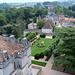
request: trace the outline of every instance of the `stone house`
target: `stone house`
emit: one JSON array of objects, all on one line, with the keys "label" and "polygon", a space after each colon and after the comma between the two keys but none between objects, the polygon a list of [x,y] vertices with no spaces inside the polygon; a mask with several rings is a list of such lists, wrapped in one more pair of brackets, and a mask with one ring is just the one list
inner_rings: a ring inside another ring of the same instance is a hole
[{"label": "stone house", "polygon": [[32,20],[32,23],[28,24],[28,29],[36,29],[37,27],[37,23],[34,23]]}]

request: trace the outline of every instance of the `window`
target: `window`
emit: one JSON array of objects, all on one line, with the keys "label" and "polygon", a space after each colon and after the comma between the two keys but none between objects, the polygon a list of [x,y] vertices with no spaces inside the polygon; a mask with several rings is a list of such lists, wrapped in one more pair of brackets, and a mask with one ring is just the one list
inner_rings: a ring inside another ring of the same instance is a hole
[{"label": "window", "polygon": [[19,68],[21,68],[21,65],[19,65]]},{"label": "window", "polygon": [[14,69],[16,69],[16,63],[14,61]]}]

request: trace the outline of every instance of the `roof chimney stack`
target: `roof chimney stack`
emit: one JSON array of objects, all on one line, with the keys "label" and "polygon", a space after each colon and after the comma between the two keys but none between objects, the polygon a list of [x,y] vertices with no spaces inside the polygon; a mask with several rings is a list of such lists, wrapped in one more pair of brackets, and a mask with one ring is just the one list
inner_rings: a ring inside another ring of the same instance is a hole
[{"label": "roof chimney stack", "polygon": [[5,49],[2,53],[3,59],[3,61],[6,61],[8,58],[8,53]]},{"label": "roof chimney stack", "polygon": [[15,43],[15,36],[13,35],[10,36],[10,41],[11,43]]}]

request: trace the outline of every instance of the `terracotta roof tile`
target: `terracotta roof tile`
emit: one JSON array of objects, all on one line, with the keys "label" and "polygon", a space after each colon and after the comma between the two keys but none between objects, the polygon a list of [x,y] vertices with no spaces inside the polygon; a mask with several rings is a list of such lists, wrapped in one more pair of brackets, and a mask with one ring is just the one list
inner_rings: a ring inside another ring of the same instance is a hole
[{"label": "terracotta roof tile", "polygon": [[36,19],[39,21],[41,21],[42,20],[40,16]]},{"label": "terracotta roof tile", "polygon": [[53,25],[54,25],[53,21],[51,20],[47,20],[47,22]]},{"label": "terracotta roof tile", "polygon": [[[33,23],[35,26],[38,24],[34,23]],[[33,24],[31,23],[27,25],[31,25]]]},{"label": "terracotta roof tile", "polygon": [[52,26],[48,23],[47,23],[41,28],[44,29],[52,29]]},{"label": "terracotta roof tile", "polygon": [[[10,55],[13,53],[15,53],[15,51],[21,51],[22,49],[22,45],[15,44],[8,42],[6,42],[2,40],[4,38],[0,36],[0,60],[2,61],[3,60],[2,56],[2,52],[5,50],[7,50],[9,56]],[[7,37],[6,36],[6,38],[7,38]]]}]

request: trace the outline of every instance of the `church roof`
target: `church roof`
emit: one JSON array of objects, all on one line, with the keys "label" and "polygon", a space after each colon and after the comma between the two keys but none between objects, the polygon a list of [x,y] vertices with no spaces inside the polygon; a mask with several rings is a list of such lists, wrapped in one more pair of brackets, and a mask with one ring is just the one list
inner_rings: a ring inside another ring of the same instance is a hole
[{"label": "church roof", "polygon": [[41,28],[44,29],[52,29],[52,26],[48,23],[47,23]]},{"label": "church roof", "polygon": [[36,19],[39,21],[41,21],[42,20],[40,16]]}]

